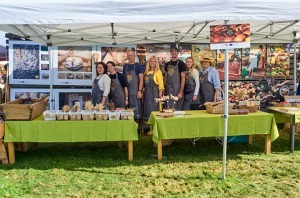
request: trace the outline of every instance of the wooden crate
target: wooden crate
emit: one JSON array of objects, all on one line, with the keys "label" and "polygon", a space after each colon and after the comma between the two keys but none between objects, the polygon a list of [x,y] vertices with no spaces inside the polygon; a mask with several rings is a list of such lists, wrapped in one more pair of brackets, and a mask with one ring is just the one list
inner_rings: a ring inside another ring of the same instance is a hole
[{"label": "wooden crate", "polygon": [[44,96],[38,99],[31,99],[31,104],[23,104],[23,99],[17,99],[0,105],[0,109],[1,109],[4,115],[4,119],[7,120],[32,120],[36,118],[42,114],[46,109],[48,99],[47,98],[48,95],[44,95]]}]

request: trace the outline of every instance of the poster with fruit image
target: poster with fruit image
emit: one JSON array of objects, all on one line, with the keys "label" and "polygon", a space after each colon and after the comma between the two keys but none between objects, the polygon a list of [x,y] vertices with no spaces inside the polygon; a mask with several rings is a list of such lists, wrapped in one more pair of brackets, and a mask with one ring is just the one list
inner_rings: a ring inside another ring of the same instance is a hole
[{"label": "poster with fruit image", "polygon": [[266,63],[267,57],[266,44],[251,44],[251,48],[248,48],[242,49],[242,78],[248,78],[246,79],[253,78],[257,78],[261,79],[265,77]]},{"label": "poster with fruit image", "polygon": [[228,25],[220,25],[210,26],[210,48],[213,49],[223,49],[244,48],[249,48],[250,46],[250,24],[232,24]]},{"label": "poster with fruit image", "polygon": [[208,44],[204,44],[202,45],[192,45],[192,56],[194,60],[195,67],[200,70],[201,68],[200,59],[201,61],[204,56],[208,56],[211,57],[212,60],[214,60],[214,62],[213,66],[216,66],[216,50],[210,50],[210,48]]},{"label": "poster with fruit image", "polygon": [[291,45],[292,44],[268,44],[267,47],[267,56],[266,73],[266,77],[269,78],[289,78],[290,60],[289,56],[289,52]]},{"label": "poster with fruit image", "polygon": [[[241,49],[235,49],[231,50],[228,50],[228,60],[229,58],[228,66],[229,78],[230,80],[234,80],[241,79]],[[224,75],[225,57],[225,50],[223,49],[218,49],[217,52],[217,64],[216,69],[218,70],[219,74],[221,80],[224,80]]]}]

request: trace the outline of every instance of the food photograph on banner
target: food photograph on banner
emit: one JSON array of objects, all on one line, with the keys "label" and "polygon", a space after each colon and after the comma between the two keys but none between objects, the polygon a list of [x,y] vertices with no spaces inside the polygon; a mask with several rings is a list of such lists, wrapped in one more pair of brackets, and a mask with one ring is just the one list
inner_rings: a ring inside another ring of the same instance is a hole
[{"label": "food photograph on banner", "polygon": [[290,44],[268,44],[267,47],[267,56],[266,73],[266,77],[269,78],[289,78],[290,59],[289,56],[290,49],[292,45]]},{"label": "food photograph on banner", "polygon": [[223,49],[244,48],[249,48],[250,46],[250,24],[232,24],[228,25],[218,25],[210,26],[210,45],[211,49]]},{"label": "food photograph on banner", "polygon": [[[228,71],[229,79],[232,80],[237,80],[241,79],[241,60],[242,62],[241,55],[241,49],[233,49],[229,50],[228,51]],[[217,65],[216,69],[218,70],[219,74],[221,80],[224,80],[224,75],[225,57],[225,50],[223,49],[218,49],[217,52]]]},{"label": "food photograph on banner", "polygon": [[10,75],[9,82],[11,84],[41,84],[39,85],[45,84],[50,85],[50,80],[49,78],[50,74],[49,59],[48,46],[41,46],[41,45],[31,41],[21,41],[9,41],[9,77]]},{"label": "food photograph on banner", "polygon": [[[229,82],[228,86],[229,88],[228,92],[229,94],[229,98],[228,98],[230,103],[234,103],[239,104],[241,101],[252,100],[256,101],[255,100],[259,101],[260,99],[260,97],[258,95],[258,89],[257,91],[258,82],[254,81],[236,81],[232,82]],[[224,82],[222,82],[222,88],[224,91]]]},{"label": "food photograph on banner", "polygon": [[65,85],[92,85],[93,80],[96,75],[96,71],[93,58],[93,53],[95,50],[95,46],[59,46],[54,49],[53,67],[54,71],[54,84]]},{"label": "food photograph on banner", "polygon": [[142,60],[142,63],[141,61],[139,62],[143,65],[146,65],[146,61],[152,56],[156,56],[158,62],[160,67],[161,71],[164,72],[165,63],[169,61],[170,61],[171,56],[170,51],[170,45],[164,44],[139,44],[137,45],[138,53],[139,54],[137,54],[140,60]]},{"label": "food photograph on banner", "polygon": [[20,88],[11,88],[10,91],[10,100],[12,101],[18,99],[37,99],[43,97],[44,95],[48,95],[48,103],[46,109],[49,110],[50,110],[50,89],[40,89]]},{"label": "food photograph on banner", "polygon": [[201,64],[200,62],[204,56],[207,56],[211,58],[214,62],[214,66],[216,66],[216,50],[210,50],[210,48],[209,44],[200,44],[198,45],[192,45],[192,56],[194,60],[195,67],[200,70],[201,68]]},{"label": "food photograph on banner", "polygon": [[122,73],[123,71],[123,67],[127,62],[128,64],[127,55],[127,51],[131,49],[134,50],[135,50],[135,46],[131,45],[122,45],[118,46],[114,45],[107,45],[103,46],[97,46],[98,51],[100,48],[100,57],[102,62],[106,63],[109,61],[111,61],[115,63],[117,71]]},{"label": "food photograph on banner", "polygon": [[91,89],[55,89],[55,110],[62,110],[62,109],[64,105],[68,105],[71,107],[78,104],[80,106],[80,110],[84,110],[85,104],[85,102],[90,101],[91,101]]},{"label": "food photograph on banner", "polygon": [[242,78],[245,79],[254,78],[258,78],[260,79],[265,77],[266,75],[266,67],[267,55],[266,44],[251,44],[251,48],[246,48],[242,49]]}]

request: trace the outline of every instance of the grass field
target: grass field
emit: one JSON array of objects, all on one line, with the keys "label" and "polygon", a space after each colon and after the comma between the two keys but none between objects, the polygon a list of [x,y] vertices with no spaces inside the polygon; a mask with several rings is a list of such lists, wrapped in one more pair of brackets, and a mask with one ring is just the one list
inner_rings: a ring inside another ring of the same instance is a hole
[{"label": "grass field", "polygon": [[289,153],[290,144],[289,139],[289,133],[281,131],[279,138],[272,143],[272,153],[268,156],[264,154],[264,136],[254,136],[252,145],[233,143],[228,144],[227,169],[226,181],[221,180],[222,160],[222,146],[213,138],[201,138],[194,147],[188,139],[174,141],[172,145],[163,148],[164,160],[159,162],[153,155],[157,154],[155,149],[149,136],[140,136],[138,142],[134,142],[134,162],[128,162],[126,144],[120,150],[115,142],[87,143],[71,143],[39,144],[37,150],[30,150],[26,153],[16,152],[16,163],[12,165],[0,165],[0,197],[300,197],[300,135],[297,133],[294,154]]}]

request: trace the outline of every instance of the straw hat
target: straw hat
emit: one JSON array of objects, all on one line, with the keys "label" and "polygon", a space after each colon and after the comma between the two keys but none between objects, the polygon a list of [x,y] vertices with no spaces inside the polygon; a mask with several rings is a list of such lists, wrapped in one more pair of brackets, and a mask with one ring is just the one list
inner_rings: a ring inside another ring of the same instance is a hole
[{"label": "straw hat", "polygon": [[214,64],[210,57],[209,56],[205,56],[201,59],[203,60],[200,60],[201,65],[203,62],[210,62],[210,65],[213,65]]}]

